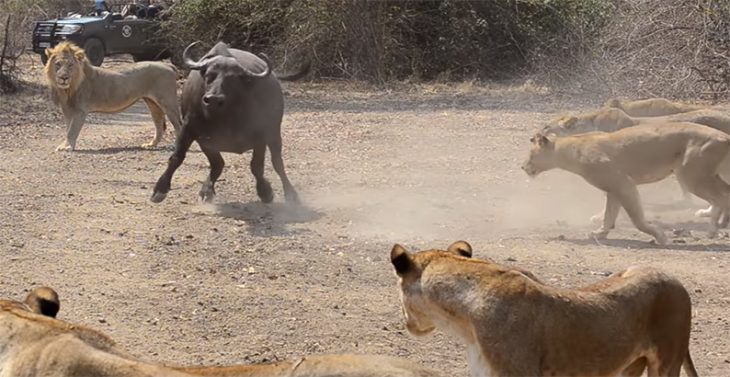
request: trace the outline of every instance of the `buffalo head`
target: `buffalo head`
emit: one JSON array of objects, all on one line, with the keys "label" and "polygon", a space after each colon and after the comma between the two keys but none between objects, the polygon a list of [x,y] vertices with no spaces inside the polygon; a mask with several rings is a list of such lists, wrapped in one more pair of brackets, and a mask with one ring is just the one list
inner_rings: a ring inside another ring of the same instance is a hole
[{"label": "buffalo head", "polygon": [[203,79],[205,89],[201,100],[204,108],[209,111],[221,108],[227,103],[238,103],[246,88],[255,80],[266,78],[271,75],[271,62],[265,54],[257,55],[265,62],[263,72],[257,73],[245,66],[230,54],[227,44],[220,42],[198,61],[193,60],[190,56],[190,49],[200,42],[193,42],[184,49],[183,57],[184,63],[189,69],[199,71]]}]

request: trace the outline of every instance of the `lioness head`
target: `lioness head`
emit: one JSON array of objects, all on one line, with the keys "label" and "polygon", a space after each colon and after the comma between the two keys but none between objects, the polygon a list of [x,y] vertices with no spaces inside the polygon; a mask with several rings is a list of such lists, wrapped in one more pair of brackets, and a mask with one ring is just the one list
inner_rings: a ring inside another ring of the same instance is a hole
[{"label": "lioness head", "polygon": [[554,166],[554,158],[553,154],[555,147],[553,140],[549,137],[541,133],[538,133],[530,139],[532,144],[527,161],[522,165],[522,169],[526,172],[529,177],[534,177],[540,173],[553,168]]},{"label": "lioness head", "polygon": [[610,98],[604,103],[603,107],[606,108],[615,108],[622,109],[623,105],[621,100],[617,98]]},{"label": "lioness head", "polygon": [[[421,273],[429,261],[429,253],[410,254],[402,245],[395,244],[391,251],[391,262],[399,279],[401,291],[402,310],[406,321],[406,327],[411,334],[418,336],[425,335],[433,331],[436,327],[430,314],[432,310],[423,295],[421,288]],[[459,257],[472,258],[472,247],[465,241],[458,241],[450,245],[446,252]],[[435,251],[444,252],[440,250],[430,250]]]},{"label": "lioness head", "polygon": [[561,135],[580,133],[577,131],[579,123],[579,119],[574,116],[564,115],[550,121],[540,132],[541,134],[546,135],[552,135],[563,136]]},{"label": "lioness head", "polygon": [[45,52],[48,58],[45,68],[48,84],[52,89],[56,88],[73,93],[84,79],[84,66],[89,63],[85,53],[81,48],[70,42],[65,41],[52,48],[48,48]]}]

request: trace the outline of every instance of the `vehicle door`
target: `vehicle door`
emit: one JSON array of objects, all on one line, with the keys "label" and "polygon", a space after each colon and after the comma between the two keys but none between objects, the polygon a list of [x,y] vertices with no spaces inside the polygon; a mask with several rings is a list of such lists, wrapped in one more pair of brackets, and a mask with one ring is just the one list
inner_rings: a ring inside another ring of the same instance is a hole
[{"label": "vehicle door", "polygon": [[108,21],[107,28],[105,35],[105,44],[108,53],[133,53],[138,46],[140,35],[138,35],[140,32],[139,28],[135,26],[136,20],[114,19],[110,18]]}]

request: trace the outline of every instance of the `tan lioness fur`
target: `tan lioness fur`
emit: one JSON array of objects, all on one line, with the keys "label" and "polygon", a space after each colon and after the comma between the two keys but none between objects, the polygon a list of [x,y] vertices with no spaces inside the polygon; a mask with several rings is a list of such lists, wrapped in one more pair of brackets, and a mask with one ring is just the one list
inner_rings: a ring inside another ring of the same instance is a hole
[{"label": "tan lioness fur", "polygon": [[24,303],[8,300],[0,300],[0,377],[37,377],[42,376],[65,377],[176,377],[210,376],[227,377],[396,377],[438,377],[438,373],[406,360],[392,357],[367,355],[328,355],[310,356],[269,364],[242,365],[223,367],[175,367],[141,361],[130,356],[116,345],[114,341],[100,332],[53,318],[31,310],[31,306]]},{"label": "tan lioness fur", "polygon": [[622,110],[615,108],[603,108],[595,111],[573,115],[563,115],[553,120],[540,131],[545,135],[554,134],[558,136],[563,136],[595,131],[610,132],[643,123],[652,122],[667,124],[678,122],[687,122],[705,125],[723,132],[730,134],[730,116],[724,112],[706,109],[654,117],[631,117]]},{"label": "tan lioness fur", "polygon": [[142,147],[155,147],[162,138],[165,130],[165,114],[178,133],[182,123],[177,98],[176,71],[169,65],[157,62],[147,62],[137,63],[122,73],[92,66],[88,60],[83,50],[70,42],[64,42],[46,51],[48,59],[45,69],[48,85],[55,104],[60,106],[65,117],[67,128],[66,140],[56,150],[74,150],[78,136],[89,112],[115,113],[125,110],[142,98],[150,110],[156,129],[155,135],[151,142]]},{"label": "tan lioness fur", "polygon": [[[604,108],[596,111],[575,115],[562,116],[554,120],[540,131],[546,135],[554,134],[560,136],[571,135],[594,131],[600,131],[609,132],[643,123],[656,122],[671,127],[674,122],[687,122],[705,125],[730,135],[730,117],[724,112],[709,109],[697,110],[670,115],[651,117],[631,117],[619,108]],[[726,182],[730,182],[730,158],[725,160],[719,170],[719,174]],[[697,216],[708,216],[712,211],[711,207],[697,211]],[[680,180],[681,189],[686,200],[690,200],[689,192]],[[599,219],[595,215],[592,219]]]},{"label": "tan lioness fur", "polygon": [[706,108],[705,106],[702,106],[671,101],[663,98],[652,98],[640,100],[622,100],[615,98],[611,98],[605,102],[603,107],[608,108],[617,108],[622,110],[627,114],[634,117],[651,117],[668,115],[698,110]]},{"label": "tan lioness fur", "polygon": [[517,269],[502,266],[489,261],[471,259],[471,248],[464,240],[453,244],[446,250],[428,250],[413,254],[397,244],[391,249],[391,260],[398,278],[406,327],[413,335],[425,335],[438,328],[466,343],[468,363],[473,377],[505,376],[640,376],[646,367],[649,376],[678,376],[682,367],[689,376],[697,376],[689,351],[691,323],[691,303],[689,295],[680,282],[660,271],[646,267],[630,267],[590,286],[575,290],[549,287]]},{"label": "tan lioness fur", "polygon": [[[597,238],[605,238],[610,230],[614,228],[619,209],[623,208],[638,229],[653,236],[660,245],[666,243],[666,238],[662,231],[646,222],[636,186],[661,180],[674,173],[688,191],[709,202],[712,206],[710,237],[715,236],[719,227],[726,225],[730,203],[730,186],[719,177],[718,170],[730,152],[730,136],[712,128],[692,123],[673,123],[672,127],[653,122],[625,128],[611,133],[594,132],[564,137],[549,137],[539,133],[531,139],[532,146],[527,160],[522,169],[531,177],[548,170],[558,168],[580,175],[589,183],[607,193],[607,198],[602,227],[592,234]],[[719,220],[721,215],[724,220],[722,225]]]}]

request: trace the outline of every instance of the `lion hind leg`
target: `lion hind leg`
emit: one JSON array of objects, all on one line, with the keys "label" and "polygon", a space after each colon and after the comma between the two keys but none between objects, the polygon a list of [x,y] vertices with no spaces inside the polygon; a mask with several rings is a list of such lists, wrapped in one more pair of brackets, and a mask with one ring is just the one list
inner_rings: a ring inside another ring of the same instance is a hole
[{"label": "lion hind leg", "polygon": [[144,99],[150,111],[155,127],[155,134],[153,138],[150,142],[143,145],[144,148],[152,148],[156,147],[161,140],[164,134],[166,128],[165,119],[165,115],[161,107],[154,101],[145,97]]},{"label": "lion hind leg", "polygon": [[718,229],[726,225],[730,211],[730,187],[716,172],[728,154],[728,145],[722,144],[706,145],[687,156],[682,166],[677,170],[676,174],[685,183],[692,193],[710,203],[710,208],[698,213],[710,216],[710,237],[717,235]]},{"label": "lion hind leg", "polygon": [[177,96],[172,98],[159,98],[158,100],[159,106],[163,111],[172,124],[176,134],[176,136],[179,136],[182,129],[182,119],[179,106],[177,100]]}]

